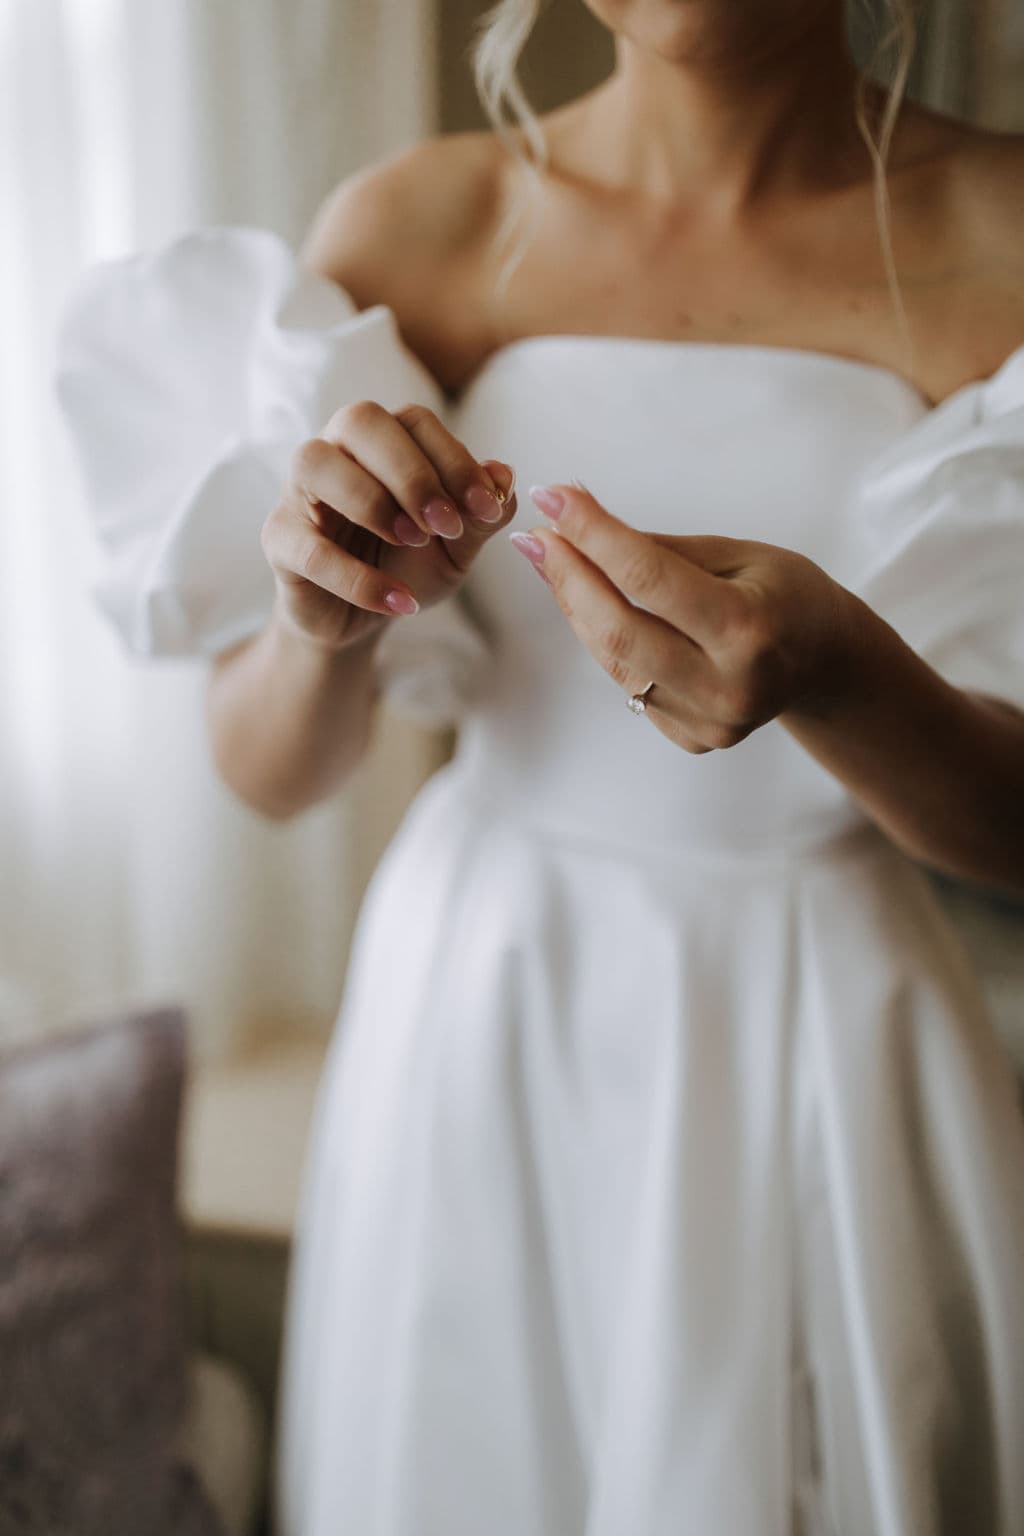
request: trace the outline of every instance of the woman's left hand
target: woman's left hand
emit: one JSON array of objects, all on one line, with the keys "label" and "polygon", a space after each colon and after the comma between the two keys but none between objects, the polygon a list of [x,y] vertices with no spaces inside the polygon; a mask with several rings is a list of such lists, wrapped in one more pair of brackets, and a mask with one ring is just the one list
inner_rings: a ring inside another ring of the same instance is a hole
[{"label": "woman's left hand", "polygon": [[[850,594],[806,556],[764,543],[716,536],[674,536],[638,530],[613,515],[582,487],[561,484],[531,489],[533,501],[557,525],[510,536],[548,582],[571,627],[606,672],[630,694],[656,683],[647,698],[647,716],[665,736],[692,754],[732,747],[765,723],[790,711],[822,708],[842,688],[852,620]],[[532,554],[524,538],[537,545]]]}]

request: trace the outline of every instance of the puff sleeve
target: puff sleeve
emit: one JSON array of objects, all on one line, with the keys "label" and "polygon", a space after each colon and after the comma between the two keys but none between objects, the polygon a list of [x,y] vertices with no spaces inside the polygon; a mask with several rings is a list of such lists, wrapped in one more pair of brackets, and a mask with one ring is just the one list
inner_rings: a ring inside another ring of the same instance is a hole
[{"label": "puff sleeve", "polygon": [[[851,586],[953,685],[1024,707],[1024,351],[1022,347],[987,381],[969,385],[929,412],[867,468],[857,487],[854,526],[860,541],[860,569]],[[1020,1072],[1024,1073],[1024,905],[933,874],[934,887],[970,955],[998,1029]]]},{"label": "puff sleeve", "polygon": [[1017,350],[990,379],[966,386],[930,411],[867,468],[857,487],[853,521],[860,542],[859,571],[851,587],[939,672],[958,687],[1000,698],[1024,709],[1024,348]]},{"label": "puff sleeve", "polygon": [[[382,304],[360,312],[344,288],[302,267],[290,246],[269,229],[206,225],[150,251],[92,265],[67,298],[57,326],[53,386],[97,537],[101,566],[93,595],[131,653],[147,656],[212,656],[262,627],[271,609],[275,584],[259,543],[260,528],[279,497],[298,443],[320,432],[338,406],[358,398],[374,398],[390,410],[415,399],[443,415],[445,400],[439,384],[403,342],[393,312]],[[489,656],[482,635],[458,595],[417,615],[390,619],[374,655],[384,702],[426,725],[456,721],[481,683]]]}]

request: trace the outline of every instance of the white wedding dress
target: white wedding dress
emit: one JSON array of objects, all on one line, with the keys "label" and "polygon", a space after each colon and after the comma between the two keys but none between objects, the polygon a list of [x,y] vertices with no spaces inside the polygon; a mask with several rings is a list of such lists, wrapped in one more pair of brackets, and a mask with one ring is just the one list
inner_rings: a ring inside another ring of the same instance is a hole
[{"label": "white wedding dress", "polygon": [[[364,902],[315,1119],[289,1294],[277,1456],[277,1536],[1024,1536],[1024,1139],[1012,1075],[965,948],[925,874],[891,846],[836,781],[772,723],[730,751],[690,757],[625,707],[625,696],[574,636],[548,589],[501,534],[485,547],[458,599],[389,625],[376,660],[387,701],[422,720],[459,723],[457,754],[421,789],[375,872]],[[108,561],[99,599],[137,652],[213,652],[262,625],[273,591],[257,538],[296,447],[348,399],[430,404],[477,455],[512,462],[520,485],[580,477],[610,510],[645,529],[751,537],[805,552],[877,609],[947,678],[1024,706],[1024,352],[935,408],[886,368],[796,349],[584,336],[536,336],[499,349],[453,402],[404,345],[388,308],[358,313],[343,290],[300,269],[285,243],[259,228],[205,227],[148,254],[91,269],[63,319],[56,383]],[[542,522],[523,493],[516,527]]]}]

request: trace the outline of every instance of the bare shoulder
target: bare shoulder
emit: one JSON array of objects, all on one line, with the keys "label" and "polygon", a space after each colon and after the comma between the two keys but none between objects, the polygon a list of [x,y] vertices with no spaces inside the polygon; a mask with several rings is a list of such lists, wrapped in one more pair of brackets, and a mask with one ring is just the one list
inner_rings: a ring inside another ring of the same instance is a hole
[{"label": "bare shoulder", "polygon": [[973,128],[963,128],[948,158],[946,185],[949,215],[948,222],[956,254],[965,269],[976,275],[979,293],[995,306],[1002,317],[1005,355],[1024,343],[1024,135]]},{"label": "bare shoulder", "polygon": [[1006,246],[1008,255],[1016,252],[1024,257],[1019,247],[1024,230],[1024,134],[999,132],[971,127],[963,127],[948,159],[950,196],[983,240]]},{"label": "bare shoulder", "polygon": [[907,116],[900,157],[893,168],[902,228],[908,291],[919,299],[921,324],[928,335],[941,395],[967,381],[990,376],[1024,341],[1024,136],[985,129],[915,105]]},{"label": "bare shoulder", "polygon": [[483,232],[492,227],[502,192],[506,154],[492,133],[470,131],[436,136],[378,161],[343,179],[324,199],[301,246],[300,262],[344,286],[361,309],[376,303],[389,303],[407,334],[422,331],[429,315],[443,315],[462,274],[470,269]]}]

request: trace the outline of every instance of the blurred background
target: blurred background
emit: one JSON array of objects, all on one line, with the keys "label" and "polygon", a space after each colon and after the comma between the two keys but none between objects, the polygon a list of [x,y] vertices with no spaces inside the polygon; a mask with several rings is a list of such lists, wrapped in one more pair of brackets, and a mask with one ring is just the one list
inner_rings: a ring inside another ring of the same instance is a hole
[{"label": "blurred background", "polygon": [[[342,988],[352,929],[368,876],[418,786],[452,751],[449,736],[383,716],[371,753],[337,799],[288,826],[268,825],[229,797],[210,767],[203,718],[204,666],[191,662],[144,665],[127,660],[88,597],[94,554],[75,474],[50,392],[54,323],[68,289],[87,264],[155,245],[201,223],[267,226],[297,245],[325,194],[348,172],[428,134],[482,125],[466,54],[481,7],[475,0],[0,0],[0,838],[0,1046],[35,1040],[99,1015],[172,1001],[186,1008],[195,1074],[187,1106],[183,1200],[190,1233],[194,1314],[207,1341],[241,1363],[266,1409],[272,1401],[281,1292],[312,1093]],[[1011,0],[929,0],[911,94],[991,126],[1024,128],[1024,4]],[[572,97],[604,77],[613,62],[608,37],[576,0],[546,5],[524,62],[523,83],[541,111]],[[852,18],[858,47],[867,32]]]},{"label": "blurred background", "polygon": [[[364,884],[405,803],[448,744],[386,725],[377,750],[338,802],[289,828],[268,827],[231,801],[210,773],[199,705],[203,669],[189,663],[140,668],[125,660],[89,601],[91,542],[49,387],[53,324],[67,286],[89,262],[155,245],[200,222],[253,222],[298,243],[325,193],[349,171],[426,134],[481,124],[465,52],[481,5],[469,0],[197,0],[3,0],[0,40],[0,271],[0,505],[0,644],[5,661],[0,680],[0,1027],[31,1030],[113,1000],[175,997],[193,1010],[203,1058],[225,1057],[266,1034],[323,1036],[334,1017],[351,930]],[[987,122],[1013,123],[1024,56],[1024,9],[998,0],[932,0],[913,82],[917,94]],[[608,37],[578,2],[546,6],[524,65],[524,82],[542,110],[575,95],[602,77],[612,65]]]},{"label": "blurred background", "polygon": [[[125,660],[87,595],[94,552],[49,387],[54,319],[69,284],[88,263],[158,244],[201,222],[253,223],[299,242],[324,194],[346,173],[424,135],[482,124],[465,53],[481,6],[472,0],[91,0],[0,0],[0,336],[0,648],[0,1031],[32,1031],[112,1001],[173,998],[189,1005],[203,1059],[225,1058],[266,1035],[322,1037],[334,1018],[352,927],[365,881],[405,804],[450,743],[386,720],[377,749],[337,802],[286,828],[264,826],[218,786],[209,767],[201,713],[202,668],[191,663],[140,667]],[[913,82],[916,95],[991,124],[1020,123],[1024,60],[1024,8],[1007,0],[931,0]],[[542,110],[570,98],[603,77],[612,64],[608,36],[577,0],[555,0],[544,8],[522,74]]]}]

